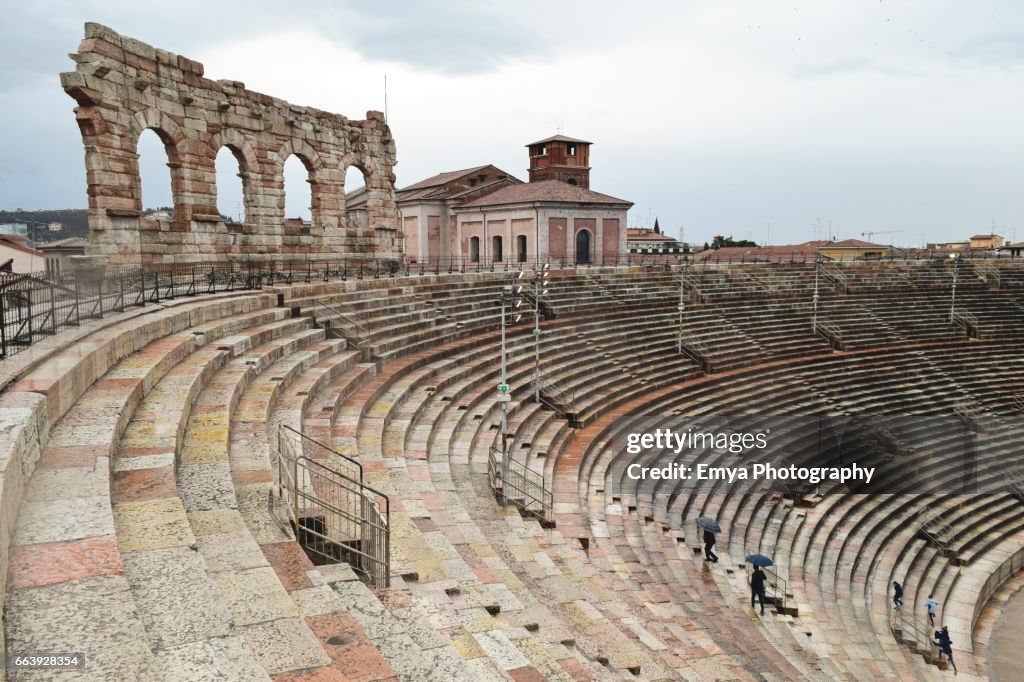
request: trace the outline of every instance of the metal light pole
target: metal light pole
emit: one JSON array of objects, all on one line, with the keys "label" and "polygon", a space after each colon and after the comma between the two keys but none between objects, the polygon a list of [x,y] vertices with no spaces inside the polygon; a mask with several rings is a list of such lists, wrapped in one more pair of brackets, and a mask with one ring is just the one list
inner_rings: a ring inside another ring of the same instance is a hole
[{"label": "metal light pole", "polygon": [[[500,382],[497,388],[499,392],[498,400],[501,405],[501,420],[502,478],[502,499],[503,505],[507,504],[507,485],[509,465],[508,428],[508,405],[511,399],[507,377],[507,358],[506,327],[510,314],[506,309],[512,307],[511,315],[515,315],[515,311],[521,304],[521,300],[518,295],[522,290],[521,286],[505,285],[502,290],[501,298],[500,371]],[[518,321],[518,316],[514,316],[513,322]],[[523,275],[521,271],[516,279]]]},{"label": "metal light pole", "polygon": [[816,333],[817,325],[817,320],[819,297],[819,280],[821,265],[821,255],[816,253],[815,268],[815,274],[813,294],[812,334]]},{"label": "metal light pole", "polygon": [[540,373],[539,358],[540,338],[541,332],[539,324],[540,318],[540,303],[541,297],[547,294],[547,281],[549,264],[545,263],[535,274],[534,283],[535,288],[534,291],[535,300],[534,313],[534,327],[533,331],[534,337],[534,402],[540,404]]},{"label": "metal light pole", "polygon": [[678,316],[677,339],[677,352],[682,354],[683,323],[684,321],[685,301],[685,295],[684,288],[686,276],[686,269],[690,261],[686,261],[680,270],[679,287]]},{"label": "metal light pole", "polygon": [[950,257],[953,262],[953,279],[951,297],[951,303],[949,320],[951,325],[954,322],[956,293],[958,280],[958,274],[960,263],[960,258],[959,254],[951,254]]}]

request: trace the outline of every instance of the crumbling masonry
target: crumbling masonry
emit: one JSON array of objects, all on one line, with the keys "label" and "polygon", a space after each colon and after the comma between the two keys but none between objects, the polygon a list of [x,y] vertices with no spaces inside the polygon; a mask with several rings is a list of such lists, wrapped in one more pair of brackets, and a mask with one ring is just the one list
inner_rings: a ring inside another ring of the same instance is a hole
[{"label": "crumbling masonry", "polygon": [[[364,121],[301,106],[245,89],[243,82],[205,79],[202,64],[121,35],[100,24],[88,23],[78,52],[70,55],[76,63],[75,71],[61,74],[62,87],[79,105],[74,109],[85,147],[90,219],[90,255],[106,257],[108,263],[171,263],[269,254],[296,259],[348,256],[397,258],[401,256],[394,188],[395,145],[381,112],[369,111]],[[137,141],[145,129],[153,129],[166,146],[175,209],[169,221],[142,216]],[[227,145],[238,161],[243,184],[245,224],[223,222],[217,211],[215,157]],[[312,223],[284,222],[284,162],[294,153],[308,169],[312,200]],[[346,218],[344,178],[350,165],[361,169],[368,189],[367,220],[360,224]]]}]

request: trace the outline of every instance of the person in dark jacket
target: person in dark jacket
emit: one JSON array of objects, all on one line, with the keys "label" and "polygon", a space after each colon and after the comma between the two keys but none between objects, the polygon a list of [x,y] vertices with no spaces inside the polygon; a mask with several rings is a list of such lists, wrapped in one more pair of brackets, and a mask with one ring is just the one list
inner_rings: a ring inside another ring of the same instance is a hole
[{"label": "person in dark jacket", "polygon": [[903,603],[903,595],[904,591],[902,585],[898,582],[894,580],[893,585],[894,592],[893,593],[893,601],[894,605],[898,608],[902,607]]},{"label": "person in dark jacket", "polygon": [[760,566],[756,566],[750,578],[751,592],[751,607],[755,609],[755,597],[760,601],[760,609],[761,615],[764,615],[765,589],[766,574]]},{"label": "person in dark jacket", "polygon": [[953,658],[951,643],[951,639],[948,632],[948,626],[944,625],[941,630],[935,632],[936,643],[939,648],[941,653],[947,657],[953,669],[955,674],[957,674],[957,668]]},{"label": "person in dark jacket", "polygon": [[704,530],[703,536],[704,544],[705,560],[711,562],[717,562],[719,557],[712,551],[716,543],[716,534],[708,530]]}]

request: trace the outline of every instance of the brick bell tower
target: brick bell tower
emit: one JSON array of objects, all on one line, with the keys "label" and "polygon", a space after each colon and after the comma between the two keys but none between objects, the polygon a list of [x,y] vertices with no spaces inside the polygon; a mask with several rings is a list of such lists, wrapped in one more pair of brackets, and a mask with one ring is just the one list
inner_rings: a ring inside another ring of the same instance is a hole
[{"label": "brick bell tower", "polygon": [[549,180],[557,180],[589,190],[589,147],[593,143],[559,134],[527,145],[530,160],[529,173],[529,183]]}]

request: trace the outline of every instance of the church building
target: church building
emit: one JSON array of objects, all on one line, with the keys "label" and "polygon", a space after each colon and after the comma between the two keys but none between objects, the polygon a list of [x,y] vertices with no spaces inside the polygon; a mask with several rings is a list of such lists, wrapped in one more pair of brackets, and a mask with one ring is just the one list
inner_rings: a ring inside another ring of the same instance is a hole
[{"label": "church building", "polygon": [[[611,263],[627,255],[627,212],[633,203],[590,190],[590,142],[559,134],[527,145],[529,157],[528,183],[492,165],[442,173],[400,189],[396,194],[405,240],[405,255],[411,262],[453,260],[466,263],[527,262],[538,258],[560,264]],[[348,211],[360,211],[366,199],[359,189],[348,196]]]}]

